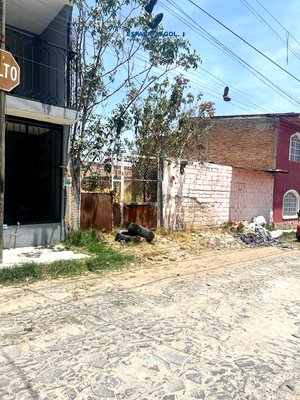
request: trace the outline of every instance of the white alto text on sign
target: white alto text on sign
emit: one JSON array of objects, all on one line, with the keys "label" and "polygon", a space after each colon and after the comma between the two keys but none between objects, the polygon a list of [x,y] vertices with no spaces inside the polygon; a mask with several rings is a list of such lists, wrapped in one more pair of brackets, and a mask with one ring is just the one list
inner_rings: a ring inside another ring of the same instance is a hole
[{"label": "white alto text on sign", "polygon": [[16,61],[10,52],[5,51],[0,49],[0,89],[4,90],[9,92],[17,86],[19,85],[20,81],[20,68]]}]

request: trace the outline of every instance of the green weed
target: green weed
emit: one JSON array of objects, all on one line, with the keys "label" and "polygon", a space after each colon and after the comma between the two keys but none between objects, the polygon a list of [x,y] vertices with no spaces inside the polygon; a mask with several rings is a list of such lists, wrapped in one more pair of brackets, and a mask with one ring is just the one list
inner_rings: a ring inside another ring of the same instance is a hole
[{"label": "green weed", "polygon": [[87,271],[94,272],[100,272],[114,269],[119,269],[127,266],[132,262],[139,263],[132,255],[124,255],[106,245],[99,239],[97,231],[93,230],[83,231],[79,230],[71,232],[69,236],[64,243],[66,248],[91,255],[92,257],[78,260],[60,260],[49,263],[41,263],[29,262],[9,268],[0,269],[0,284],[5,284],[28,283],[48,279],[55,279],[61,277],[72,277],[81,275]]},{"label": "green weed", "polygon": [[121,307],[125,305],[122,301],[114,301],[111,303],[117,307]]},{"label": "green weed", "polygon": [[285,237],[287,238],[291,237],[294,238],[296,234],[294,233],[296,232],[283,232],[281,237]]},{"label": "green weed", "polygon": [[3,340],[18,340],[22,337],[21,336],[20,334],[14,334],[10,335],[8,334],[4,334],[2,337]]},{"label": "green weed", "polygon": [[61,321],[62,324],[75,323],[73,324],[79,325],[83,325],[82,321],[81,321],[75,317],[70,315],[69,316],[65,316]]}]

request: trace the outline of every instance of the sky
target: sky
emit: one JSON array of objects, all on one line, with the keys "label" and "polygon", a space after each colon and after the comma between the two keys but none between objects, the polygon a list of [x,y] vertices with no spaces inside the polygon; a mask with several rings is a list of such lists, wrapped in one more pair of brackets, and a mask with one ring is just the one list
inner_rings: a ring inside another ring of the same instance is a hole
[{"label": "sky", "polygon": [[[186,37],[191,41],[191,46],[199,52],[202,58],[202,67],[206,72],[199,70],[195,72],[199,77],[199,85],[204,93],[203,100],[211,100],[216,103],[216,115],[226,115],[268,112],[299,112],[300,104],[294,101],[289,101],[283,98],[237,62],[226,54],[190,29],[185,27],[186,31]],[[288,51],[288,65],[286,65],[287,50],[286,45],[286,32],[260,5],[256,0],[248,0],[247,4],[253,8],[270,26],[276,34],[271,31],[258,20],[245,5],[242,0],[232,0],[225,2],[220,0],[206,1],[197,0],[194,2],[260,51],[300,80],[299,68],[300,60]],[[203,28],[238,56],[280,88],[300,102],[300,82],[293,78],[273,64],[253,49],[186,0],[180,6]],[[278,21],[293,36],[300,41],[300,29],[295,11],[299,8],[295,1],[284,3],[278,0],[261,0],[260,2]],[[230,88],[229,94],[232,99],[232,102],[224,102],[222,98],[222,90],[218,94],[218,78]],[[289,43],[300,59],[300,47],[289,35]],[[163,24],[172,24],[174,17],[167,11]],[[205,77],[212,78],[213,82],[209,82],[209,88]],[[276,35],[282,37],[282,42]],[[206,73],[212,74],[215,78]]]},{"label": "sky", "polygon": [[[190,91],[195,94],[203,92],[203,101],[214,101],[217,115],[230,115],[287,112],[300,112],[300,46],[293,38],[300,42],[299,5],[293,0],[284,3],[280,0],[193,0],[196,6],[188,0],[158,0],[153,13],[164,12],[163,25],[165,31],[174,31],[179,35],[185,34],[185,38],[190,41],[192,50],[196,50],[200,54],[202,61],[201,67],[185,74],[190,80]],[[288,72],[283,71],[202,11],[196,5],[200,7]],[[216,39],[231,52],[231,58],[226,50],[222,51],[218,45],[211,43],[198,33],[200,31],[207,35],[202,29],[211,35],[211,41]],[[111,99],[108,107],[112,109],[115,102],[121,102],[125,91],[119,93]],[[224,86],[229,86],[229,94],[231,101],[226,103],[223,99]],[[185,71],[179,69],[167,74],[169,78]],[[144,53],[135,61],[137,65],[148,56]],[[257,15],[264,19],[269,26],[265,26],[257,17]],[[175,8],[177,4],[186,14]],[[234,57],[233,53],[240,58],[239,63]],[[248,9],[252,7],[256,16]],[[243,67],[243,62],[248,64],[247,68]],[[260,80],[267,80],[267,85]],[[287,52],[287,42],[290,47]]]},{"label": "sky", "polygon": [[[202,60],[201,68],[192,74],[191,84],[200,88],[203,93],[203,101],[215,101],[216,115],[228,115],[279,112],[300,112],[300,61],[289,49],[288,54],[288,65],[286,65],[287,52],[286,39],[286,30],[290,33],[288,43],[300,59],[300,46],[291,36],[292,34],[300,43],[300,28],[296,11],[300,5],[293,0],[283,4],[282,0],[259,0],[266,10],[255,0],[194,0],[195,3],[234,32],[297,78],[299,81],[290,76],[223,27],[187,0],[180,2],[173,0],[196,22],[211,35],[218,40],[230,50],[269,80],[270,88],[236,61],[223,52],[177,19],[170,11],[164,9],[164,28],[174,26],[174,19],[178,31],[185,29],[185,36],[191,43],[191,47],[200,53]],[[253,8],[270,26],[276,32],[270,31],[245,5]],[[223,102],[223,83],[229,86],[230,102]],[[281,88],[289,95],[296,98],[296,103],[293,99],[288,100],[282,97],[278,93],[282,93]],[[162,0],[162,4],[172,8],[168,0]],[[284,29],[267,13],[270,12],[285,29]],[[272,83],[281,89],[273,91]],[[276,34],[283,39],[281,41]]]}]

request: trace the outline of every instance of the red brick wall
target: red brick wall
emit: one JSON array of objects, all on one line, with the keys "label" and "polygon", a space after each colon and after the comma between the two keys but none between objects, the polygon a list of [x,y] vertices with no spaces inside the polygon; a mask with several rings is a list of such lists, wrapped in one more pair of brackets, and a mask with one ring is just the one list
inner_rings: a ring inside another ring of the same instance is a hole
[{"label": "red brick wall", "polygon": [[263,168],[273,168],[274,144],[276,141],[276,132],[277,118],[265,117],[244,117],[215,117],[211,118],[208,133],[208,138],[202,137],[200,146],[205,144],[209,161],[220,164],[238,166],[251,166]]}]

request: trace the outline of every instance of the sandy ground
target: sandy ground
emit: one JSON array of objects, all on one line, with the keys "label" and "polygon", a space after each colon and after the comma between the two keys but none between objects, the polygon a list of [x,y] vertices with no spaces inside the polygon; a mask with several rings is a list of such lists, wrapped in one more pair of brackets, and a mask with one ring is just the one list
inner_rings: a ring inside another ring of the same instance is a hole
[{"label": "sandy ground", "polygon": [[10,287],[0,287],[0,332],[2,343],[0,354],[0,400],[66,399],[93,400],[109,398],[141,400],[145,399],[184,400],[196,398],[215,400],[296,400],[300,398],[299,377],[300,373],[299,350],[300,274],[299,251],[275,248],[246,248],[248,249],[203,251],[199,256],[186,260],[148,264],[119,271],[111,271],[101,275],[89,274],[73,279],[60,279]]}]

